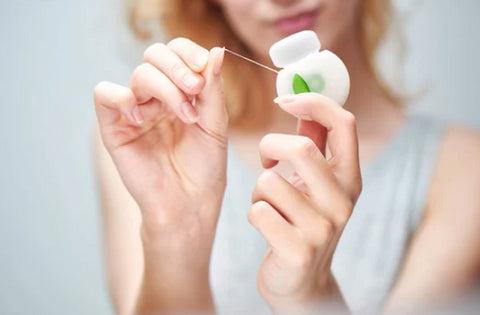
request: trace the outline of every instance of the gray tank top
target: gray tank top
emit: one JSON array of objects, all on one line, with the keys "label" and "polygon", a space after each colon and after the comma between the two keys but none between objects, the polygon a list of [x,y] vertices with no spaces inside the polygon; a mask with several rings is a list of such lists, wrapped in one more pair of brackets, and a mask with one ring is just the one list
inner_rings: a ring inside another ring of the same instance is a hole
[{"label": "gray tank top", "polygon": [[[404,124],[393,138],[368,166],[362,169],[363,191],[341,238],[334,256],[332,269],[345,299],[351,310],[355,313],[371,312],[382,307],[396,279],[410,239],[421,219],[432,171],[436,161],[437,153],[443,132],[443,125],[429,118],[410,115]],[[228,182],[222,211],[220,217],[212,256],[211,273],[211,283],[219,314],[269,314],[269,309],[257,292],[256,277],[266,249],[266,243],[260,234],[247,221],[246,213],[250,206],[250,196],[258,175],[240,161],[233,149],[229,149]]]}]

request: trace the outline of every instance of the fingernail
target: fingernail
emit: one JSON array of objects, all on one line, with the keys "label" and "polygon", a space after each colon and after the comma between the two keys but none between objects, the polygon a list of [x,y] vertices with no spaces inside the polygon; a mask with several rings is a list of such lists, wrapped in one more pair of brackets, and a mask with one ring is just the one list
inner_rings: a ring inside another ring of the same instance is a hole
[{"label": "fingernail", "polygon": [[195,88],[200,81],[200,79],[195,75],[191,73],[188,73],[184,76],[183,81],[184,83],[187,88],[191,89]]},{"label": "fingernail", "polygon": [[[216,63],[214,66],[213,71],[214,75],[219,75],[221,72],[221,68],[222,68],[225,50],[224,46],[223,48],[213,48],[218,55],[216,57]],[[216,52],[217,51],[219,52]]]},{"label": "fingernail", "polygon": [[193,123],[197,122],[198,118],[198,114],[196,110],[194,109],[193,105],[189,102],[184,102],[181,106],[181,110],[183,114],[189,123]]},{"label": "fingernail", "polygon": [[208,53],[202,53],[198,55],[197,55],[194,64],[195,62],[195,66],[196,66],[200,69],[198,70],[203,70],[206,66],[208,62]]},{"label": "fingernail", "polygon": [[132,115],[135,121],[138,125],[141,125],[144,121],[144,119],[142,115],[138,106],[135,106],[133,110],[132,111]]},{"label": "fingernail", "polygon": [[279,96],[273,100],[273,102],[280,105],[280,104],[284,104],[294,102],[295,100],[295,96],[290,94],[286,94],[288,95],[283,95]]},{"label": "fingernail", "polygon": [[303,114],[299,114],[295,116],[298,117],[296,118],[307,121],[312,121],[312,119],[309,115]]}]

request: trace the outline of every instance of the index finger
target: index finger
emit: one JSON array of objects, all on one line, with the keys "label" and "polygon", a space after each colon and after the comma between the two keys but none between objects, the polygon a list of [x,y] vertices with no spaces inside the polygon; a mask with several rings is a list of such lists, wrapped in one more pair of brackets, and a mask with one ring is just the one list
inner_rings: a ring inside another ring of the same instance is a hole
[{"label": "index finger", "polygon": [[280,134],[271,133],[263,137],[259,145],[259,151],[262,164],[265,168],[269,168],[275,165],[279,161],[285,161],[291,164],[297,173],[304,181],[309,190],[316,191],[320,186],[325,193],[320,197],[324,199],[337,195],[337,185],[335,177],[330,171],[327,162],[316,145],[310,138],[296,135]]},{"label": "index finger", "polygon": [[185,93],[189,95],[196,95],[201,92],[205,84],[205,79],[200,74],[196,72],[174,51],[162,43],[157,43],[150,46],[144,53],[144,60],[158,69],[174,83],[179,88]]},{"label": "index finger", "polygon": [[315,93],[304,93],[296,95],[286,95],[275,99],[275,102],[284,110],[298,117],[309,118],[327,128],[327,145],[333,157],[328,161],[334,166],[334,170],[339,180],[344,186],[350,190],[357,191],[357,184],[361,182],[360,169],[358,151],[358,142],[355,117],[348,111],[341,107],[332,100],[322,95]]},{"label": "index finger", "polygon": [[208,64],[209,55],[209,51],[205,48],[186,38],[175,38],[166,45],[174,52],[193,70],[198,73],[203,72]]}]

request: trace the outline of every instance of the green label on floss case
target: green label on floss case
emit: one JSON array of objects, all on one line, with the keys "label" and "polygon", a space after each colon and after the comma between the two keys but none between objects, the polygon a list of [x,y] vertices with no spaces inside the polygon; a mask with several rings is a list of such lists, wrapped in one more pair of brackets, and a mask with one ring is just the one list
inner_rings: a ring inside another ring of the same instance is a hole
[{"label": "green label on floss case", "polygon": [[295,94],[306,93],[310,92],[311,91],[308,85],[304,79],[298,74],[296,72],[293,78],[293,90]]}]

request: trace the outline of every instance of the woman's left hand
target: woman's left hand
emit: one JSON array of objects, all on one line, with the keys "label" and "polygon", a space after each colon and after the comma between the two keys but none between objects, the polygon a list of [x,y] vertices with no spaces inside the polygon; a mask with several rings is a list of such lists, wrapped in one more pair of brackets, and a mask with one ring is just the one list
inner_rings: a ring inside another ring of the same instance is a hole
[{"label": "woman's left hand", "polygon": [[[258,180],[252,198],[253,203],[248,215],[249,221],[267,240],[269,248],[258,275],[258,286],[261,294],[276,314],[308,314],[319,310],[315,306],[343,302],[331,270],[331,263],[338,241],[354,207],[361,190],[361,179],[358,154],[358,143],[354,116],[331,100],[318,94],[307,93],[280,97],[275,100],[283,110],[299,118],[298,135],[268,134],[260,141],[260,156],[265,170]],[[280,161],[285,161],[291,164],[295,170],[294,179],[287,180],[270,169]],[[327,145],[331,156],[327,160],[324,149]]]}]

